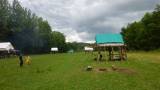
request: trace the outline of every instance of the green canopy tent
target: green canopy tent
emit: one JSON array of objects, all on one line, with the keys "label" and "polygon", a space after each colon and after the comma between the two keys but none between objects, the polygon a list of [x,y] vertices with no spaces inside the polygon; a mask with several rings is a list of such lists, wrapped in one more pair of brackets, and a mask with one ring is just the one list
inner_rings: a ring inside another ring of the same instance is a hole
[{"label": "green canopy tent", "polygon": [[[100,52],[103,47],[105,49],[103,50],[108,50],[109,52],[109,59],[112,60],[118,59],[121,60],[125,60],[127,56],[126,54],[126,50],[125,46],[127,45],[125,45],[121,34],[97,34],[95,38],[96,44],[96,46],[99,50]],[[116,54],[114,53],[115,49],[115,47],[117,51],[118,49],[118,54]]]}]

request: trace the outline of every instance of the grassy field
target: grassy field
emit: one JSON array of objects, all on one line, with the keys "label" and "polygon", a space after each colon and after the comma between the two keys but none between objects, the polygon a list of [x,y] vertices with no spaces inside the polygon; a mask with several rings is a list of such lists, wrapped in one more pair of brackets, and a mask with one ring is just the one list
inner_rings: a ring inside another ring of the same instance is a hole
[{"label": "grassy field", "polygon": [[[32,64],[28,66],[29,65],[24,65],[24,67],[20,68],[18,64],[18,58],[0,59],[0,90],[160,90],[160,52],[147,52],[149,53],[141,52],[132,52],[128,53],[128,60],[126,61],[104,62],[99,62],[93,61],[93,55],[89,54],[80,53],[66,54],[57,54],[35,55],[31,56],[32,60]],[[125,68],[129,70],[133,72],[132,73],[117,71],[108,71],[102,72],[95,70],[98,68],[111,68],[112,65],[116,66],[114,67]],[[86,71],[85,68],[89,65],[93,66],[94,70],[92,71]]]}]

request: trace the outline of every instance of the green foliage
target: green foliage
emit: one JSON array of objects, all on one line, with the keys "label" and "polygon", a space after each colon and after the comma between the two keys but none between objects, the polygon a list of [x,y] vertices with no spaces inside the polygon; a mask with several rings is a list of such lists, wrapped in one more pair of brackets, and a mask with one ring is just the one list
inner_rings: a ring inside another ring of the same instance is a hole
[{"label": "green foliage", "polygon": [[8,26],[9,14],[9,10],[10,12],[9,8],[9,4],[7,0],[1,0],[0,3],[0,41],[2,41],[6,40],[7,35],[10,33],[9,28],[6,26]]},{"label": "green foliage", "polygon": [[136,22],[130,24],[129,23],[127,27],[123,27],[122,30],[121,34],[123,35],[125,41],[128,46],[129,49],[142,50],[152,50],[160,48],[160,36],[159,38],[160,34],[160,21],[159,23],[160,19],[160,5],[157,5],[157,6],[153,12],[151,13],[146,13],[142,19],[140,20],[142,21]]}]

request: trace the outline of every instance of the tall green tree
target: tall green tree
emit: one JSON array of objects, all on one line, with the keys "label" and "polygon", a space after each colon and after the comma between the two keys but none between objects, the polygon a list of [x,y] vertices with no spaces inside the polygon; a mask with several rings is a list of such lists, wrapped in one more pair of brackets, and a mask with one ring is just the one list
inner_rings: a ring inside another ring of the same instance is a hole
[{"label": "tall green tree", "polygon": [[8,27],[9,13],[9,8],[10,6],[7,0],[0,0],[0,41],[6,41],[6,39],[8,35],[10,32]]},{"label": "tall green tree", "polygon": [[68,49],[66,49],[65,37],[62,33],[55,31],[54,30],[51,34],[50,41],[50,46],[53,47],[58,47],[60,51],[60,52],[64,52]]},{"label": "tall green tree", "polygon": [[126,27],[123,27],[121,32],[123,36],[125,41],[127,44],[129,49],[144,50],[153,50],[159,48],[160,48],[160,36],[159,38],[160,34],[160,21],[159,23],[160,19],[160,5],[157,5],[155,9],[152,13],[146,13],[142,19],[139,22],[135,22],[130,24]]}]

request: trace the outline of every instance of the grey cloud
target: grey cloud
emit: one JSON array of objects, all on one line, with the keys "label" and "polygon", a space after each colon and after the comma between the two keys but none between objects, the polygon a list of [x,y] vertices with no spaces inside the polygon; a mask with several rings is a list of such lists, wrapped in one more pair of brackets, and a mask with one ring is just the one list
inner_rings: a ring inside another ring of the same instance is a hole
[{"label": "grey cloud", "polygon": [[148,10],[153,10],[153,8],[154,8],[156,4],[160,3],[160,0],[133,0],[128,3],[124,5],[120,5],[119,8],[120,9],[127,11],[133,11],[131,12],[135,11],[139,11]]},{"label": "grey cloud", "polygon": [[26,7],[30,9],[38,15],[41,16],[47,20],[48,20],[52,27],[57,30],[63,32],[66,36],[68,38],[72,38],[76,40],[85,41],[95,40],[94,39],[95,34],[100,33],[116,33],[120,32],[121,28],[129,23],[133,21],[138,20],[143,16],[145,12],[152,11],[153,11],[154,8],[156,4],[160,3],[160,0],[20,0],[23,6]]}]

